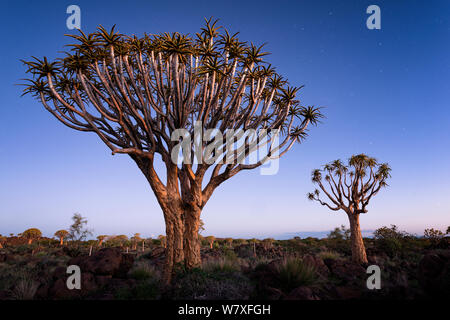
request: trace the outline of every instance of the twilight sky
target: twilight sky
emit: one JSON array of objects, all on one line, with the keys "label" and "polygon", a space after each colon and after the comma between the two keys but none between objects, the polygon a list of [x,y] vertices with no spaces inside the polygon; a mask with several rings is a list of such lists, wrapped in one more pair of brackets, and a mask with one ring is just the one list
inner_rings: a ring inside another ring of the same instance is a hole
[{"label": "twilight sky", "polygon": [[[372,200],[368,214],[361,216],[362,229],[369,230],[396,223],[400,229],[419,234],[427,227],[445,229],[450,223],[450,104],[450,1],[360,1],[127,1],[5,1],[0,3],[0,25],[2,30],[0,91],[0,234],[19,233],[30,227],[38,227],[47,236],[69,225],[72,214],[77,211],[87,218],[95,234],[130,234],[138,232],[147,237],[165,233],[162,213],[150,188],[135,164],[125,155],[113,155],[95,134],[77,132],[62,125],[31,97],[21,97],[20,79],[25,77],[25,69],[19,60],[33,56],[55,58],[60,56],[69,40],[64,34],[76,32],[66,28],[66,8],[73,3],[81,7],[81,29],[90,33],[100,24],[109,28],[115,23],[120,33],[133,34],[168,32],[198,33],[205,17],[220,18],[220,24],[232,32],[240,31],[240,39],[260,44],[267,42],[266,49],[272,53],[267,60],[294,85],[305,85],[300,97],[304,105],[326,106],[324,123],[310,131],[310,137],[281,158],[279,174],[264,177],[256,170],[240,173],[219,187],[201,214],[207,228],[203,235],[242,237],[280,237],[300,231],[325,231],[348,222],[344,212],[334,212],[307,200],[306,193],[315,189],[310,178],[311,170],[337,158],[346,159],[353,154],[364,152],[390,164],[393,170],[390,185]],[[368,30],[366,9],[371,3],[381,7],[381,30]]]}]

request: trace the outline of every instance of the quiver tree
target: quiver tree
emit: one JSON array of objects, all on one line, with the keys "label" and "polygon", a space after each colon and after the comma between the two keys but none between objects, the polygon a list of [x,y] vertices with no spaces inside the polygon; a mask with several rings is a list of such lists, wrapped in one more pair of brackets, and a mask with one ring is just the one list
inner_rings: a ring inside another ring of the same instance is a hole
[{"label": "quiver tree", "polygon": [[[201,265],[198,235],[201,212],[217,187],[242,170],[255,169],[268,161],[282,156],[297,142],[306,137],[307,126],[316,124],[321,116],[319,108],[302,106],[296,96],[300,88],[293,87],[269,65],[262,60],[268,53],[251,43],[241,42],[235,34],[231,35],[210,21],[193,37],[177,33],[137,36],[127,36],[99,27],[97,32],[89,34],[68,35],[76,40],[64,57],[51,62],[47,58],[24,61],[31,76],[23,93],[35,96],[51,114],[68,127],[79,131],[95,133],[114,154],[128,154],[137,165],[148,181],[163,212],[166,226],[167,244],[165,276],[169,281],[175,263],[184,262],[187,269]],[[226,144],[217,139],[210,139],[214,128],[231,143]],[[258,130],[256,138],[241,135],[249,130]],[[187,143],[183,145],[183,160],[177,158],[180,152],[180,139]],[[249,154],[260,154],[260,159],[250,162]],[[197,131],[199,139],[190,139]],[[165,167],[165,173],[158,172],[160,167]],[[163,166],[154,166],[160,160]],[[178,129],[185,129],[181,135]],[[238,146],[238,139],[244,144]]]},{"label": "quiver tree", "polygon": [[225,244],[228,245],[229,248],[232,248],[233,239],[231,238],[225,238],[224,241]]},{"label": "quiver tree", "polygon": [[133,237],[130,238],[132,246],[132,250],[137,250],[138,243],[142,240],[141,235],[140,237],[140,233],[135,233]]},{"label": "quiver tree", "polygon": [[159,235],[158,238],[160,241],[161,246],[165,248],[167,248],[167,237],[163,235]]},{"label": "quiver tree", "polygon": [[3,244],[5,244],[7,240],[7,239],[4,235],[3,237],[0,233],[0,249],[3,248]]},{"label": "quiver tree", "polygon": [[66,230],[59,230],[55,232],[54,236],[58,238],[60,241],[60,245],[62,246],[64,242],[64,239],[68,237],[69,236],[69,232]]},{"label": "quiver tree", "polygon": [[129,242],[128,236],[124,235],[118,235],[114,237],[114,240],[120,247],[124,248],[122,247],[128,246]]},{"label": "quiver tree", "polygon": [[31,243],[35,240],[38,240],[42,235],[41,231],[39,229],[35,228],[31,228],[26,230],[20,235],[25,239],[26,239],[28,244],[33,244]]},{"label": "quiver tree", "polygon": [[348,215],[350,226],[350,235],[352,254],[352,260],[358,263],[367,263],[367,258],[360,227],[359,219],[360,213],[367,213],[367,207],[372,197],[378,193],[381,188],[387,186],[386,180],[390,177],[390,168],[387,163],[379,164],[375,159],[363,154],[351,156],[348,162],[348,165],[344,165],[340,160],[336,160],[324,166],[323,169],[317,169],[312,172],[312,179],[313,183],[317,184],[326,196],[326,200],[321,200],[319,188],[312,193],[307,194],[310,200],[316,201],[334,211],[342,210]]},{"label": "quiver tree", "polygon": [[101,247],[105,239],[109,238],[108,237],[107,235],[101,235],[97,236],[98,243],[97,246],[100,247]]},{"label": "quiver tree", "polygon": [[215,242],[215,237],[213,236],[208,236],[204,239],[206,239],[211,249],[213,248],[214,240]]},{"label": "quiver tree", "polygon": [[262,243],[264,249],[267,250],[273,247],[273,244],[275,240],[272,238],[267,238],[263,240]]}]

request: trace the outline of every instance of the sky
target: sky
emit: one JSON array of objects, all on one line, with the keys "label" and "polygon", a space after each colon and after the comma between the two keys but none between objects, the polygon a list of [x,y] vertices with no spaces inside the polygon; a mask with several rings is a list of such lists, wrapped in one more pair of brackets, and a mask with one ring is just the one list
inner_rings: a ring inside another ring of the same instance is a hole
[{"label": "sky", "polygon": [[[299,97],[304,105],[321,106],[326,117],[320,125],[312,129],[307,140],[297,145],[280,160],[279,171],[276,175],[261,175],[258,170],[243,172],[220,185],[201,214],[206,230],[201,234],[219,237],[265,237],[284,238],[307,232],[321,234],[342,224],[349,226],[344,212],[334,212],[306,199],[306,194],[315,188],[310,179],[311,170],[335,159],[346,159],[354,154],[365,153],[391,165],[393,174],[388,186],[371,201],[368,213],[360,217],[362,229],[368,231],[393,224],[406,231],[418,234],[431,227],[445,230],[450,223],[450,104],[450,1],[379,0],[363,1],[137,1],[3,1],[0,5],[0,25],[2,32],[0,59],[1,74],[0,79],[0,234],[18,233],[35,226],[47,236],[70,225],[73,213],[77,212],[86,217],[95,234],[132,234],[138,232],[149,238],[164,233],[163,215],[149,185],[134,163],[125,155],[112,156],[110,151],[94,134],[78,132],[63,126],[30,96],[20,97],[22,88],[16,85],[25,77],[25,68],[19,60],[35,56],[59,57],[70,39],[63,35],[77,33],[66,28],[67,7],[74,3],[81,8],[81,30],[92,33],[99,24],[109,28],[115,23],[120,33],[133,34],[175,32],[195,34],[203,26],[204,18],[212,16],[231,32],[240,32],[240,39],[258,44],[267,43],[266,50],[272,53],[267,59],[293,85],[305,85]],[[368,30],[366,8],[374,3],[381,8],[381,30]]]}]

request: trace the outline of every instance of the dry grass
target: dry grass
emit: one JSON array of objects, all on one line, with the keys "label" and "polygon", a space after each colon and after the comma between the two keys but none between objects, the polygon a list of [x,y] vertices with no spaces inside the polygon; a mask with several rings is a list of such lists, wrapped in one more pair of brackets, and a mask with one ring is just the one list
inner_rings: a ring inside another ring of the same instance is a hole
[{"label": "dry grass", "polygon": [[24,275],[19,279],[14,287],[11,291],[11,297],[15,300],[33,300],[34,297],[37,291],[39,284],[28,276]]}]

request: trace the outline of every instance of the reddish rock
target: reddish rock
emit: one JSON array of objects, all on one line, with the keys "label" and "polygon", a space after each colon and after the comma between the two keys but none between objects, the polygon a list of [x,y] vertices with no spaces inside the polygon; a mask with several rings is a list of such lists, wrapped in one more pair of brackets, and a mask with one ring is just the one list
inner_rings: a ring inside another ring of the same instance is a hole
[{"label": "reddish rock", "polygon": [[105,286],[111,281],[112,277],[111,275],[98,275],[94,277],[96,282],[100,287]]},{"label": "reddish rock", "polygon": [[350,261],[344,260],[324,259],[325,265],[329,268],[330,272],[340,279],[341,279],[347,282],[356,280],[366,275],[366,269],[360,265]]},{"label": "reddish rock", "polygon": [[68,289],[66,284],[67,278],[60,278],[56,280],[53,284],[48,290],[48,297],[55,299],[75,299],[83,297],[88,295],[99,288],[95,281],[93,274],[87,272],[81,273],[81,289],[71,289],[73,290]]},{"label": "reddish rock", "polygon": [[286,300],[321,300],[316,296],[311,288],[303,286],[301,286],[291,291],[287,297],[286,296]]},{"label": "reddish rock", "polygon": [[302,259],[304,263],[315,268],[316,271],[321,275],[325,276],[325,277],[329,274],[329,270],[327,266],[324,262],[320,257],[314,256],[308,254],[302,257]]},{"label": "reddish rock", "polygon": [[5,290],[0,290],[0,300],[5,300],[9,298],[9,295],[7,291]]},{"label": "reddish rock", "polygon": [[362,292],[361,288],[349,286],[339,286],[335,288],[337,295],[340,299],[346,300],[355,299],[361,298],[362,294]]},{"label": "reddish rock", "polygon": [[134,261],[134,256],[122,253],[120,249],[116,248],[103,248],[90,257],[82,256],[72,258],[68,263],[68,265],[76,265],[80,267],[82,273],[87,272],[97,275],[109,275],[117,277],[125,277],[132,266]]},{"label": "reddish rock", "polygon": [[285,294],[279,289],[271,287],[266,287],[266,293],[269,300],[278,300],[283,299],[285,298]]},{"label": "reddish rock", "polygon": [[429,295],[444,298],[450,297],[450,250],[445,251],[441,251],[429,253],[423,257],[419,264],[418,275],[419,282],[424,289]]}]

